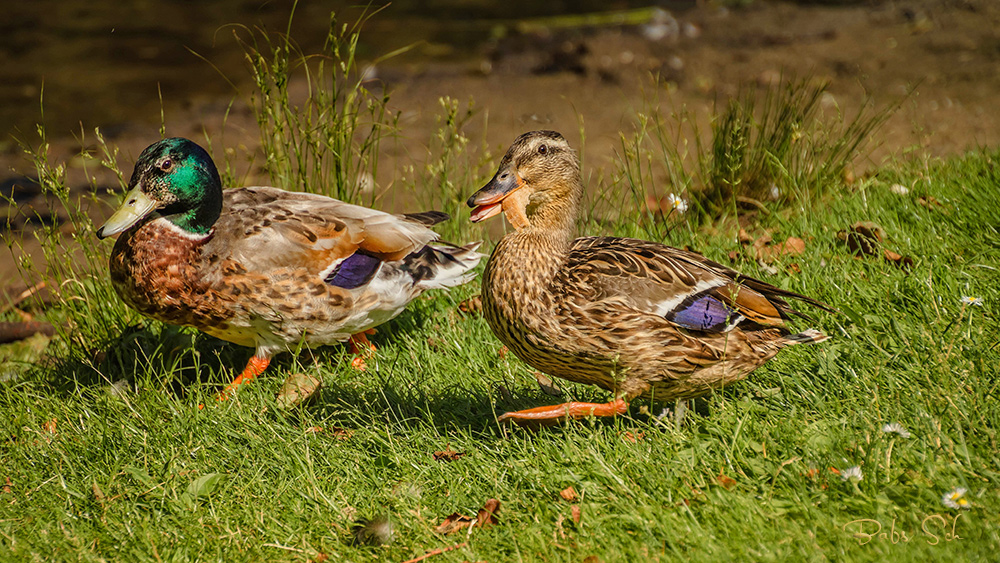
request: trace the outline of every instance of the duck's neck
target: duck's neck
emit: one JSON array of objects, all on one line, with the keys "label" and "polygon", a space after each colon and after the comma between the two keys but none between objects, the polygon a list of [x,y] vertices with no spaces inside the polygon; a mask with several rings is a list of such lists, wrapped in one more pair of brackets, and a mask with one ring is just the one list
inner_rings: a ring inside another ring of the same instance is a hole
[{"label": "duck's neck", "polygon": [[531,267],[512,267],[510,271],[533,279],[524,281],[532,287],[545,287],[548,281],[554,277],[565,262],[574,238],[576,218],[579,211],[582,189],[577,185],[565,191],[566,196],[535,203],[530,203],[520,219],[508,217],[517,230],[506,237],[504,241],[504,252]]}]

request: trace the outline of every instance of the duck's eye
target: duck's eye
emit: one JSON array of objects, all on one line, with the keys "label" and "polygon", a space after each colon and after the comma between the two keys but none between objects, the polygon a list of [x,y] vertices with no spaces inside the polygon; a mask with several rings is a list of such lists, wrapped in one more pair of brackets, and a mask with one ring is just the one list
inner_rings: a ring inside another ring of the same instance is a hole
[{"label": "duck's eye", "polygon": [[547,145],[543,144],[538,147],[538,153],[541,154],[546,154],[548,149]]},{"label": "duck's eye", "polygon": [[500,176],[500,179],[506,179],[508,177],[508,173],[505,173]]},{"label": "duck's eye", "polygon": [[171,159],[167,158],[160,163],[160,169],[165,172],[169,172],[172,167],[173,164]]}]

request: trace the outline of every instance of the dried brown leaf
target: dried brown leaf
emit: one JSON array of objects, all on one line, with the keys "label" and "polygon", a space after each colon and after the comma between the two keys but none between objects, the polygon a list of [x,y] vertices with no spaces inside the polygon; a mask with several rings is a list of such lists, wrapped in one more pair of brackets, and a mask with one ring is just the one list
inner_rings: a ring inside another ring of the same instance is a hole
[{"label": "dried brown leaf", "polygon": [[486,527],[500,523],[499,522],[496,515],[500,507],[500,501],[496,499],[492,498],[485,502],[483,507],[479,509],[475,518],[457,513],[453,513],[447,517],[440,525],[435,528],[435,532],[445,535],[453,533],[457,531],[471,527]]},{"label": "dried brown leaf", "polygon": [[500,500],[493,498],[487,500],[483,507],[479,511],[477,514],[477,527],[486,527],[491,525],[495,525],[499,523],[496,514],[499,510],[500,506]]},{"label": "dried brown leaf", "polygon": [[45,432],[49,434],[53,434],[53,435],[57,433],[57,420],[58,419],[54,418],[47,421],[42,424],[41,429]]},{"label": "dried brown leaf", "polygon": [[718,484],[727,490],[728,490],[735,486],[737,482],[733,478],[729,477],[724,474],[720,473],[715,479]]},{"label": "dried brown leaf", "polygon": [[582,563],[603,563],[603,562],[598,556],[594,555],[591,555],[583,559]]},{"label": "dried brown leaf", "polygon": [[444,521],[435,528],[435,532],[443,535],[447,535],[469,527],[476,519],[472,517],[460,514],[456,512],[446,517]]},{"label": "dried brown leaf", "polygon": [[740,244],[746,246],[752,244],[754,239],[748,233],[745,229],[741,227],[738,232],[737,239]]},{"label": "dried brown leaf", "polygon": [[445,450],[439,451],[435,451],[433,454],[433,458],[437,461],[443,461],[448,462],[455,461],[467,454],[464,452],[457,452],[452,450],[449,445]]},{"label": "dried brown leaf", "polygon": [[464,314],[480,315],[482,311],[482,303],[480,295],[476,295],[462,301],[458,305],[458,310]]},{"label": "dried brown leaf", "polygon": [[4,494],[8,494],[12,493],[12,482],[9,476],[5,476],[5,483],[2,489],[2,493]]},{"label": "dried brown leaf", "polygon": [[645,433],[641,432],[634,433],[630,431],[627,431],[622,434],[623,441],[630,443],[636,443],[644,439]]},{"label": "dried brown leaf", "polygon": [[571,508],[571,513],[572,519],[575,524],[579,524],[581,519],[581,509],[580,505],[574,504]]},{"label": "dried brown leaf", "polygon": [[295,373],[288,376],[276,396],[276,402],[279,409],[288,409],[305,403],[314,398],[319,390],[322,386],[322,382],[318,377],[303,373]]},{"label": "dried brown leaf", "polygon": [[838,231],[837,238],[844,242],[853,253],[857,255],[875,255],[880,244],[885,242],[886,238],[884,230],[881,226],[873,222],[866,221],[857,222],[849,228],[844,230]]},{"label": "dried brown leaf", "polygon": [[498,351],[498,355],[501,360],[505,360],[509,350],[507,346],[502,346]]},{"label": "dried brown leaf", "polygon": [[548,376],[539,371],[535,371],[534,375],[540,388],[545,394],[556,397],[562,396],[563,394],[562,390],[558,388]]},{"label": "dried brown leaf", "polygon": [[579,498],[578,494],[575,490],[573,486],[570,486],[560,492],[560,497],[565,500],[569,502],[576,502]]},{"label": "dried brown leaf", "polygon": [[889,262],[903,269],[908,270],[913,267],[913,261],[911,257],[901,255],[887,249],[883,249],[883,257]]},{"label": "dried brown leaf", "polygon": [[[802,254],[805,249],[805,243],[803,239],[796,237],[788,237],[784,242],[777,244],[769,244],[771,240],[770,236],[764,235],[754,244],[754,248],[757,258],[766,262],[770,262],[782,256],[792,256]],[[761,244],[761,240],[766,238],[768,243]]]},{"label": "dried brown leaf", "polygon": [[350,438],[353,434],[353,430],[346,429],[339,427],[334,426],[329,429],[329,432],[335,437],[340,440],[346,440]]},{"label": "dried brown leaf", "polygon": [[916,198],[917,203],[922,206],[923,206],[929,210],[938,210],[948,215],[949,212],[944,204],[936,198],[932,196],[924,196]]}]

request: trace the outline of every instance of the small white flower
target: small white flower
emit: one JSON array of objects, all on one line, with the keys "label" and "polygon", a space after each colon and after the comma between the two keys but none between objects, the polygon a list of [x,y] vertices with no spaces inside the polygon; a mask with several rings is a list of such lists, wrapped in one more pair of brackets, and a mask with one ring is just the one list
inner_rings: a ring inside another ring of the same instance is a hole
[{"label": "small white flower", "polygon": [[982,307],[984,304],[984,299],[981,297],[966,296],[962,296],[961,301],[962,305],[969,305]]},{"label": "small white flower", "polygon": [[894,433],[898,435],[903,438],[908,438],[912,436],[899,422],[895,422],[885,424],[882,428],[882,432],[887,433]]},{"label": "small white flower", "polygon": [[846,481],[850,480],[861,481],[863,478],[862,472],[859,466],[852,466],[841,471],[840,475],[842,480]]},{"label": "small white flower", "polygon": [[900,184],[893,184],[890,188],[890,192],[896,195],[903,196],[907,195],[909,193],[909,189],[907,187]]},{"label": "small white flower", "polygon": [[684,213],[688,208],[688,203],[684,200],[672,193],[668,194],[668,201],[670,202],[672,209],[676,210],[680,213]]},{"label": "small white flower", "polygon": [[942,498],[943,505],[953,509],[968,509],[972,507],[969,501],[965,496],[968,489],[960,487],[946,493]]}]

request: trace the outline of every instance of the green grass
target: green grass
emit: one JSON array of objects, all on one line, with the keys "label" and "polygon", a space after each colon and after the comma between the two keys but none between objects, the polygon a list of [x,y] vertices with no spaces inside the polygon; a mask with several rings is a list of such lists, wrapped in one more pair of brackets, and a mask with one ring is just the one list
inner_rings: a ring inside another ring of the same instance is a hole
[{"label": "green grass", "polygon": [[[402,560],[467,540],[469,546],[437,556],[435,560],[577,560],[594,553],[606,560],[687,558],[706,561],[733,558],[867,560],[988,558],[1000,545],[996,528],[1000,366],[995,305],[1000,299],[1000,198],[996,191],[1000,154],[993,150],[929,167],[893,167],[812,209],[775,214],[779,234],[806,238],[800,274],[769,277],[745,263],[743,268],[782,286],[826,300],[844,312],[819,321],[835,338],[822,345],[788,350],[746,380],[708,399],[705,408],[679,427],[644,413],[640,404],[619,420],[578,422],[535,434],[497,427],[496,413],[554,401],[539,392],[526,366],[498,355],[499,345],[482,319],[457,313],[457,301],[478,291],[474,284],[418,302],[376,336],[381,348],[365,373],[351,370],[338,347],[281,358],[267,374],[224,405],[210,399],[250,351],[155,323],[128,327],[138,318],[116,302],[105,303],[112,324],[102,361],[59,355],[50,366],[28,370],[0,385],[5,440],[0,466],[12,489],[0,497],[0,530],[10,559],[111,560],[259,559],[304,561],[320,553],[352,559]],[[910,273],[877,259],[856,259],[836,241],[835,231],[860,219],[877,221],[887,230],[892,248],[916,260]],[[274,396],[286,374],[309,370],[327,384],[316,404],[289,413],[276,410]],[[440,537],[432,529],[453,511],[472,515],[490,497],[501,499],[500,526]],[[350,545],[350,528],[358,518],[388,515],[395,527],[395,540],[383,547]],[[842,528],[864,517],[907,532],[910,542],[876,539],[862,546]],[[942,506],[941,495],[955,487],[966,487],[973,507],[957,520],[958,541],[943,541],[957,512]],[[699,234],[697,243],[708,256],[722,261],[735,244],[728,236]],[[579,491],[582,519],[574,524],[570,505],[557,494],[569,485]],[[860,483],[844,482],[829,470],[857,465],[865,475]],[[897,420],[913,433],[909,440],[884,434],[880,427]],[[572,398],[606,398],[594,389],[562,384]],[[433,459],[432,453],[448,448],[468,454],[450,464]],[[933,193],[945,210],[923,208],[915,198]],[[896,182],[912,186],[910,197],[893,196],[887,188]],[[985,307],[962,307],[962,295],[982,296]],[[731,489],[720,485],[720,473],[734,479]],[[204,483],[215,474],[226,476],[210,487]],[[511,391],[512,399],[497,394],[500,384]],[[346,439],[332,431],[338,427],[352,432]],[[922,534],[921,523],[941,541]],[[630,443],[626,431],[643,438]]]},{"label": "green grass", "polygon": [[[770,229],[776,241],[793,235],[806,240],[806,253],[776,262],[774,275],[739,253],[737,268],[776,284],[824,300],[842,312],[817,315],[816,325],[835,337],[822,345],[789,349],[746,379],[705,400],[680,423],[657,416],[664,405],[633,404],[627,417],[582,421],[535,433],[497,426],[498,413],[566,399],[608,400],[603,391],[561,382],[564,399],[542,395],[528,367],[506,355],[482,318],[458,312],[458,302],[479,292],[476,283],[420,299],[373,338],[380,348],[363,373],[350,368],[342,346],[279,356],[262,378],[241,388],[234,400],[218,404],[212,397],[252,353],[207,336],[143,319],[116,299],[105,272],[109,242],[98,243],[80,208],[92,201],[70,201],[60,165],[47,162],[43,140],[35,159],[44,188],[63,196],[76,232],[71,238],[42,229],[49,269],[41,273],[61,288],[56,304],[40,313],[60,329],[39,358],[44,341],[0,347],[0,487],[0,560],[123,561],[238,560],[407,560],[433,549],[468,543],[429,561],[580,561],[593,554],[604,560],[989,560],[1000,548],[998,523],[1000,344],[996,309],[1000,296],[1000,151],[987,149],[943,162],[891,164],[847,189],[830,179],[799,200],[770,202],[754,232]],[[624,143],[623,158],[605,185],[591,184],[583,232],[635,235],[691,246],[723,264],[737,245],[732,224],[674,217],[666,225],[632,207],[654,186],[641,145]],[[426,164],[409,172],[406,188],[429,190],[427,201],[456,210],[464,195],[455,188],[491,172],[460,130],[471,114],[451,99],[441,101],[445,114]],[[856,259],[835,233],[860,220],[879,222],[888,235],[886,247],[915,260],[908,272],[878,258]],[[274,398],[285,377],[298,371],[319,376],[326,385],[314,403],[286,412]],[[471,516],[490,498],[500,499],[499,525],[441,537],[433,529],[454,511]],[[356,545],[351,531],[359,520],[387,516],[396,531],[387,546]],[[860,546],[850,521],[878,520],[887,534]],[[960,512],[944,507],[941,496],[956,487],[965,487],[972,509]],[[303,182],[312,189],[337,191],[340,175],[314,184],[307,165]],[[860,466],[864,479],[846,483],[832,470]],[[449,234],[478,236],[478,228],[454,219]],[[880,431],[888,422],[899,422],[913,434],[907,439]],[[435,461],[433,453],[447,448],[467,454],[452,462]],[[105,146],[104,165],[117,169],[114,148]],[[961,296],[983,297],[985,306],[963,306]],[[294,140],[263,131],[295,153]],[[573,503],[558,493],[571,485],[580,497]],[[910,187],[907,197],[890,193],[895,182]],[[606,203],[618,201],[625,212],[609,215]],[[946,541],[953,524],[960,538]]]}]

